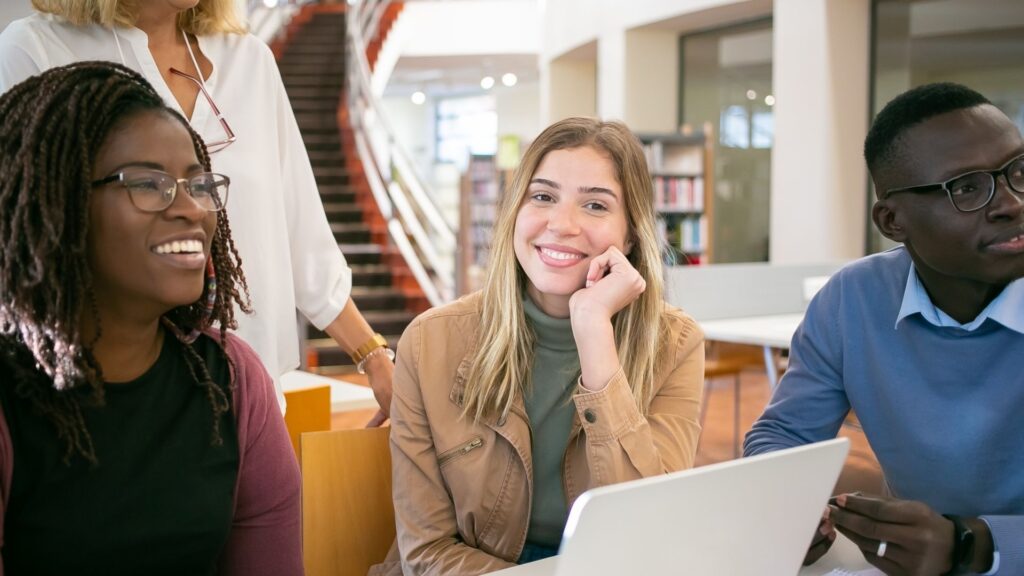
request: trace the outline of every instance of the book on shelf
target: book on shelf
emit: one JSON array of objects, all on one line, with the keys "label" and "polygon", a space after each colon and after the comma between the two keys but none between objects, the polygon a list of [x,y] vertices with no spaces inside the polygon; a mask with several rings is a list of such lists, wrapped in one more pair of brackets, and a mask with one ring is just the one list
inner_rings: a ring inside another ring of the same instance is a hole
[{"label": "book on shelf", "polygon": [[712,247],[709,229],[713,213],[712,178],[713,174],[711,126],[705,125],[704,132],[682,131],[678,133],[638,134],[643,147],[651,177],[653,199],[663,237],[672,249],[671,261],[675,264],[695,264],[706,263],[712,260]]}]

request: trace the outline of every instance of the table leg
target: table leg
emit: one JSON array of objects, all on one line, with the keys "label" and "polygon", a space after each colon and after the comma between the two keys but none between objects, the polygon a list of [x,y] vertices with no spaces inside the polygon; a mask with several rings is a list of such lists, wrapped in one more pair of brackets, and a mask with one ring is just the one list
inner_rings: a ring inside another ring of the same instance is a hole
[{"label": "table leg", "polygon": [[774,392],[775,389],[778,383],[778,373],[773,350],[770,346],[764,346],[763,351],[766,373],[769,381],[770,391]]}]

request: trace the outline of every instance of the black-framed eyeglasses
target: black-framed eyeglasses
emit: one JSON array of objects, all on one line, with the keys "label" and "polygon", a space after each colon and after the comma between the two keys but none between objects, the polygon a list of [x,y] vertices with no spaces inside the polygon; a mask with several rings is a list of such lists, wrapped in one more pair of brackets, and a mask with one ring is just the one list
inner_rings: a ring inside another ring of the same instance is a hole
[{"label": "black-framed eyeglasses", "polygon": [[168,70],[173,74],[180,76],[189,80],[196,84],[200,91],[206,99],[211,109],[214,113],[226,135],[226,139],[206,143],[207,151],[210,155],[223,150],[235,142],[236,137],[223,115],[206,89],[204,83],[198,78],[172,67]]},{"label": "black-framed eyeglasses", "polygon": [[133,206],[145,212],[160,212],[168,208],[174,201],[180,183],[195,202],[206,211],[215,212],[224,210],[228,197],[230,179],[225,175],[213,173],[200,173],[185,179],[177,179],[167,173],[156,170],[134,170],[119,172],[90,183],[94,188],[118,181],[127,191]]},{"label": "black-framed eyeglasses", "polygon": [[1000,175],[1004,176],[1010,189],[1019,194],[1024,194],[1024,154],[1011,160],[1001,167],[994,170],[969,172],[940,183],[887,190],[883,196],[883,200],[894,194],[905,192],[920,193],[941,189],[945,191],[954,207],[961,212],[971,212],[979,210],[988,205],[994,197],[996,188],[996,180]]}]

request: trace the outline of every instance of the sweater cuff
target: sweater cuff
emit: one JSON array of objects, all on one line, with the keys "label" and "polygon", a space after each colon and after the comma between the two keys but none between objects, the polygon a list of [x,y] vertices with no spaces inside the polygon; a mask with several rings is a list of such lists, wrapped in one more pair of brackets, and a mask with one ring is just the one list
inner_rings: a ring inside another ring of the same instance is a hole
[{"label": "sweater cuff", "polygon": [[638,410],[631,390],[628,385],[623,369],[620,367],[605,387],[599,391],[593,392],[583,387],[581,378],[577,384],[577,390],[573,397],[579,419],[588,439],[595,442],[605,442],[614,440],[640,425],[645,420]]},{"label": "sweater cuff", "polygon": [[987,523],[991,531],[994,547],[995,556],[992,569],[988,574],[1024,574],[1024,516],[982,516],[981,519]]}]

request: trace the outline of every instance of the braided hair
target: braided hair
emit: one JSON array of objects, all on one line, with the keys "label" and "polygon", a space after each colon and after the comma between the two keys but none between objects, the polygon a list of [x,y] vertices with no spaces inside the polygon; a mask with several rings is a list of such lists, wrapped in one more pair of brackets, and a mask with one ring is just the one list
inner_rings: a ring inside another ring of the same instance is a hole
[{"label": "braided hair", "polygon": [[[28,399],[35,410],[52,422],[65,448],[65,463],[76,453],[95,465],[96,456],[82,413],[83,404],[101,406],[104,400],[103,376],[92,350],[102,331],[87,258],[92,171],[96,156],[111,130],[128,117],[144,111],[161,111],[177,119],[190,132],[196,155],[207,172],[211,163],[204,144],[181,115],[166,106],[160,96],[142,76],[124,66],[105,62],[81,62],[48,70],[13,87],[0,98],[0,340],[0,364],[9,367],[16,395]],[[249,313],[248,289],[225,212],[219,211],[210,254],[217,279],[212,310],[206,310],[208,284],[198,302],[171,310],[164,318],[185,333],[218,323],[223,344],[227,329],[236,327],[234,305]],[[220,444],[219,418],[231,408],[227,392],[213,381],[201,357],[188,342],[182,342],[186,362],[196,384],[206,392],[213,414],[212,444]],[[96,328],[86,342],[81,321],[89,315],[95,318]]]}]

